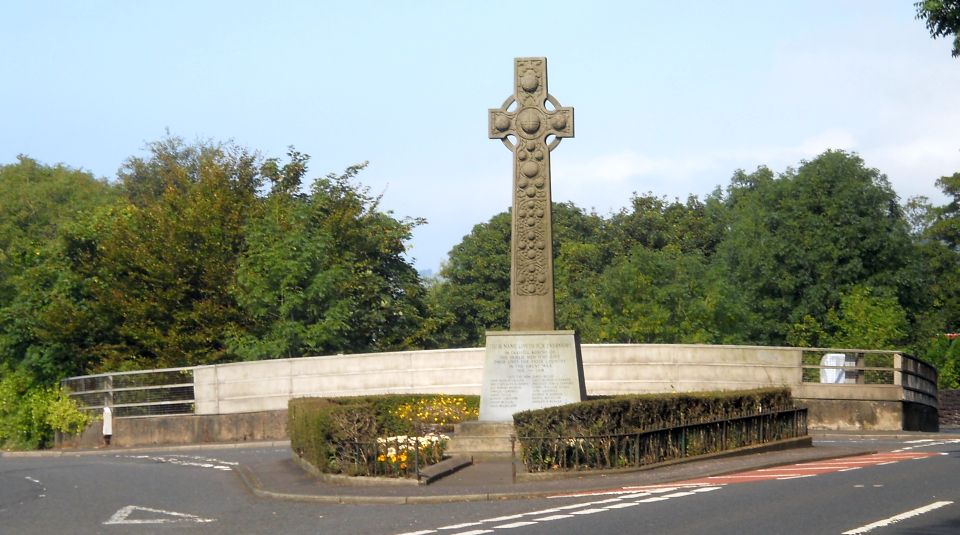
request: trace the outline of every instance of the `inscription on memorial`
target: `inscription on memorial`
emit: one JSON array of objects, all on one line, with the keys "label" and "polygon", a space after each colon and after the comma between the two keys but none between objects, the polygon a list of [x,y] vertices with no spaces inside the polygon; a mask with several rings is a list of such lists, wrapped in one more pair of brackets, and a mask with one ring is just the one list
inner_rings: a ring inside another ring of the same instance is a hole
[{"label": "inscription on memorial", "polygon": [[511,258],[510,332],[488,332],[481,394],[480,421],[510,422],[514,413],[581,401],[586,396],[579,342],[574,331],[555,331],[552,250],[552,208],[550,184],[550,153],[564,138],[573,137],[573,107],[564,107],[547,91],[546,57],[515,58],[513,94],[498,108],[489,110],[488,136],[500,140],[513,154],[513,206]]},{"label": "inscription on memorial", "polygon": [[481,400],[481,420],[508,420],[515,412],[580,401],[582,393],[578,347],[573,332],[562,332],[548,333],[488,333],[484,371],[484,382]]}]

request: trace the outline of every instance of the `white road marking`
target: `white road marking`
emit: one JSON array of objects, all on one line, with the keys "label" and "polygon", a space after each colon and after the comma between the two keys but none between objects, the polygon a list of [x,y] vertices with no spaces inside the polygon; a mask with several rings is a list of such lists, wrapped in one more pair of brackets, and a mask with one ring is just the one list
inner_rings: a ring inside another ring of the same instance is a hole
[{"label": "white road marking", "polygon": [[846,467],[842,465],[825,465],[823,466],[813,466],[795,467],[783,468],[763,469],[757,470],[760,472],[771,472],[794,471],[826,470],[835,469],[841,469]]},{"label": "white road marking", "polygon": [[[239,462],[224,461],[213,458],[194,456],[178,455],[160,456],[138,455],[128,455],[124,458],[149,460],[161,463],[166,463],[189,467],[208,468],[224,471],[232,471],[234,466],[238,466]],[[122,457],[118,454],[117,457]]]},{"label": "white road marking", "polygon": [[522,522],[517,522],[495,526],[493,527],[496,529],[509,529],[538,524],[534,521],[520,521]]},{"label": "white road marking", "polygon": [[474,522],[464,523],[436,528],[442,530],[450,530],[459,529],[467,527],[476,526],[480,525],[484,522],[480,521],[478,522]]},{"label": "white road marking", "polygon": [[[181,513],[131,505],[119,509],[110,519],[102,523],[105,525],[128,524],[157,524],[183,522],[206,523],[214,522],[216,519],[209,519],[190,514]],[[127,518],[133,513],[137,511],[143,511],[160,515],[165,515],[165,517],[132,520]]]},{"label": "white road marking", "polygon": [[573,517],[573,515],[563,514],[558,515],[554,515],[545,517],[538,518],[533,519],[539,521],[550,521],[564,519]]},{"label": "white road marking", "polygon": [[625,487],[616,490],[598,491],[590,491],[570,494],[556,495],[548,496],[548,499],[595,496],[614,495],[620,495],[622,499],[627,499],[624,495],[636,494],[641,492],[645,494],[671,492],[677,490],[677,486],[660,487],[654,486],[648,487]]},{"label": "white road marking", "polygon": [[637,499],[650,496],[650,493],[646,492],[642,492],[640,493],[634,493],[622,495],[622,499],[625,500]]},{"label": "white road marking", "polygon": [[639,505],[639,502],[622,502],[624,503],[614,504],[610,505],[605,508],[609,509],[618,509],[636,506],[637,505]]},{"label": "white road marking", "polygon": [[[558,507],[554,509],[560,511],[582,508],[592,506],[602,502],[584,502],[586,503],[581,503],[564,506]],[[605,499],[602,503],[606,503]]]},{"label": "white road marking", "polygon": [[897,522],[929,512],[954,503],[951,501],[939,501],[922,507],[863,526],[845,532],[841,535],[857,535],[869,532],[877,528],[888,526]]},{"label": "white road marking", "polygon": [[780,477],[790,477],[796,474],[782,474],[747,475],[741,475],[719,476],[712,476],[707,479],[770,479]]},{"label": "white road marking", "polygon": [[929,442],[933,442],[935,440],[931,439],[918,439],[920,440],[916,440],[906,441],[903,443],[907,444],[917,444]]},{"label": "white road marking", "polygon": [[[550,497],[568,497],[587,498],[598,495],[616,495],[605,499],[572,504],[518,514],[502,516],[440,527],[433,530],[425,530],[403,533],[399,535],[424,535],[436,533],[440,530],[446,532],[469,528],[479,528],[468,531],[458,531],[451,535],[478,535],[492,532],[496,529],[509,529],[533,525],[539,523],[572,518],[578,515],[589,515],[631,507],[646,503],[652,503],[714,491],[724,487],[703,483],[684,485],[638,487],[625,487],[621,490]],[[517,520],[506,524],[492,525],[497,522]],[[488,526],[493,529],[483,529],[483,526]],[[525,517],[529,520],[519,520]]]},{"label": "white road marking", "polygon": [[39,495],[38,493],[38,498],[46,498],[46,490],[47,490],[39,480],[29,476],[25,476],[25,479],[41,487]]},{"label": "white road marking", "polygon": [[504,516],[492,518],[485,521],[490,522],[498,522],[510,520],[514,520],[522,517],[526,514],[516,514],[514,515]]}]

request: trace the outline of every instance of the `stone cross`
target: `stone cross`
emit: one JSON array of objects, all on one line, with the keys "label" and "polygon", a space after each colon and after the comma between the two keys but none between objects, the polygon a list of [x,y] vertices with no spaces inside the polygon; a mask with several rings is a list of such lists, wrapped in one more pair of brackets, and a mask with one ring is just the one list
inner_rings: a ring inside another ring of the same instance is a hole
[{"label": "stone cross", "polygon": [[558,101],[548,93],[546,57],[515,58],[514,94],[507,98],[500,108],[489,110],[489,138],[501,140],[514,155],[513,170],[513,188],[510,327],[511,331],[553,331],[555,326],[552,238],[552,215],[550,153],[559,143],[562,138],[574,137],[574,111],[572,107],[561,107]]}]

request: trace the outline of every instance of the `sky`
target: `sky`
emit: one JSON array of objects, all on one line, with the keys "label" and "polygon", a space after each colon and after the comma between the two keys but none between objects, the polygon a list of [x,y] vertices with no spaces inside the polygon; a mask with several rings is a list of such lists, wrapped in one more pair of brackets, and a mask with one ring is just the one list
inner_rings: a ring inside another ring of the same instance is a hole
[{"label": "sky", "polygon": [[191,141],[231,141],[270,157],[283,157],[290,145],[311,156],[309,177],[318,177],[369,160],[358,178],[397,216],[424,217],[428,223],[416,229],[407,253],[418,269],[435,271],[472,227],[507,209],[511,202],[511,155],[499,141],[487,139],[487,109],[499,107],[512,91],[514,57],[547,56],[550,93],[563,105],[575,107],[575,138],[563,140],[551,154],[554,198],[605,215],[627,207],[634,193],[684,199],[727,186],[735,170],[766,166],[779,173],[832,148],[852,151],[886,175],[902,200],[918,195],[943,203],[935,179],[960,171],[960,59],[951,58],[949,41],[932,39],[909,0],[806,0],[802,2],[738,0],[542,2],[444,2],[186,1],[6,1],[0,11],[0,164],[14,163],[20,153],[50,165],[61,163],[112,180],[127,158],[146,155],[145,146],[169,133]]}]

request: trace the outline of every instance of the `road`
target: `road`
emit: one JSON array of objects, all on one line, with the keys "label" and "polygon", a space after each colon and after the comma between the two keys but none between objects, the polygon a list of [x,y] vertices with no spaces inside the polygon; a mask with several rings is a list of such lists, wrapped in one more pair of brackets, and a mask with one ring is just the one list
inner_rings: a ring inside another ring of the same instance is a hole
[{"label": "road", "polygon": [[960,437],[950,440],[872,442],[871,447],[882,451],[880,455],[791,466],[724,477],[694,480],[658,487],[626,488],[548,499],[426,505],[326,505],[255,498],[241,483],[234,470],[236,463],[289,454],[284,448],[210,450],[140,453],[111,452],[93,456],[0,458],[0,534],[78,533],[285,533],[399,535],[507,533],[511,535],[604,533],[711,534],[737,533],[790,534],[832,533],[929,534],[960,532]]}]

